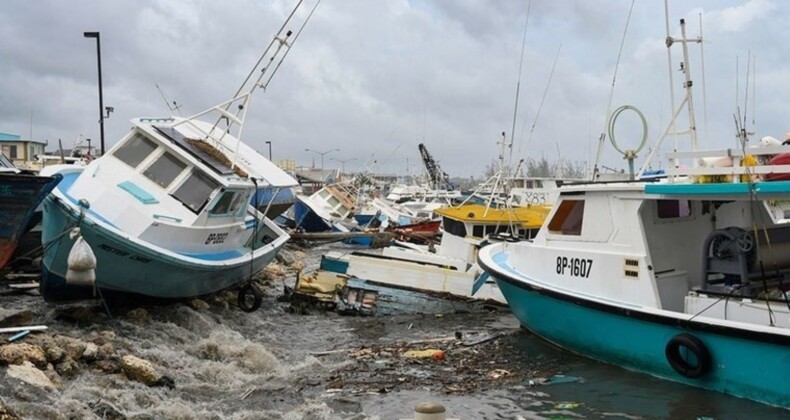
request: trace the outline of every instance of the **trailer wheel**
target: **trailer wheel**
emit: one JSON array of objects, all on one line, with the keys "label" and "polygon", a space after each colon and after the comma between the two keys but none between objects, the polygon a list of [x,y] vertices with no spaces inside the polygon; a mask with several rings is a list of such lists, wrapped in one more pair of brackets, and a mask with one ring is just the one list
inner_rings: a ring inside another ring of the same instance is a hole
[{"label": "trailer wheel", "polygon": [[262,295],[259,289],[255,286],[251,284],[247,284],[240,288],[238,294],[238,305],[241,310],[245,312],[253,312],[260,308],[262,301]]}]

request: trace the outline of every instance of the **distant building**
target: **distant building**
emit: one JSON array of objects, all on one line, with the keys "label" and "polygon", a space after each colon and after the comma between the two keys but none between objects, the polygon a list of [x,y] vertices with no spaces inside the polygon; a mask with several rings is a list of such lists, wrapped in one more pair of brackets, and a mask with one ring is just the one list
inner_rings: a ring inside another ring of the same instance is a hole
[{"label": "distant building", "polygon": [[0,132],[0,151],[16,165],[22,166],[26,166],[28,162],[35,161],[39,155],[43,155],[46,144],[47,143],[33,140],[24,140],[18,135],[4,133]]},{"label": "distant building", "polygon": [[282,160],[278,160],[275,164],[281,169],[287,172],[292,173],[296,172],[297,167],[296,165],[296,161],[291,159],[283,159]]}]

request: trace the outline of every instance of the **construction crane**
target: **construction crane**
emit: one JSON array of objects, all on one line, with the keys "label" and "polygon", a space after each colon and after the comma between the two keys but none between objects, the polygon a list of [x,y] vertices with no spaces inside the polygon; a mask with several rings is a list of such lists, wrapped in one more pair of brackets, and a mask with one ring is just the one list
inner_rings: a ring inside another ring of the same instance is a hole
[{"label": "construction crane", "polygon": [[452,185],[450,182],[448,174],[442,171],[438,164],[430,154],[424,144],[420,143],[418,146],[423,161],[429,176],[431,187],[435,189],[453,190]]}]

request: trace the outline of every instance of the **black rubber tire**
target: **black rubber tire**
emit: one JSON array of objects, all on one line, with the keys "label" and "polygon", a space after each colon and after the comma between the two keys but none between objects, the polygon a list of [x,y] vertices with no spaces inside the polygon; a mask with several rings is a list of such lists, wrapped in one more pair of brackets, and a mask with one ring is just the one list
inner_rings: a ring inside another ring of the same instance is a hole
[{"label": "black rubber tire", "polygon": [[262,295],[259,289],[255,286],[251,284],[247,284],[240,288],[238,294],[237,302],[240,309],[245,312],[253,312],[260,308],[262,301]]},{"label": "black rubber tire", "polygon": [[[671,367],[682,376],[693,379],[701,377],[709,371],[711,367],[711,357],[707,348],[699,338],[687,333],[682,333],[673,337],[667,344],[665,348],[665,355]],[[693,353],[697,360],[697,364],[693,365],[686,360],[681,353],[681,347],[687,348],[689,352]]]}]

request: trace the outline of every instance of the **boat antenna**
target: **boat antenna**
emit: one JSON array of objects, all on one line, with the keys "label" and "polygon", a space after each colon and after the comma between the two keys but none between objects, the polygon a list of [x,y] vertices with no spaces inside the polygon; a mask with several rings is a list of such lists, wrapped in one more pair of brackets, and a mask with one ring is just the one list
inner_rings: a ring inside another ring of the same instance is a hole
[{"label": "boat antenna", "polygon": [[[703,106],[703,114],[705,137],[705,143],[709,145],[708,113],[707,114],[708,109],[707,102],[705,69],[704,50],[704,43],[700,43],[700,56],[701,62],[702,84]],[[699,38],[702,39],[703,37],[703,18],[702,13],[699,13]]]},{"label": "boat antenna", "polygon": [[[526,38],[532,1],[530,0],[528,4],[525,20],[522,42],[517,83],[513,116],[511,132],[511,147],[509,161],[510,164],[512,160],[512,147],[514,140],[515,130],[517,117],[517,113],[519,101],[520,87],[522,75],[524,53],[525,53]],[[519,154],[521,153],[521,140],[519,143]]]},{"label": "boat antenna", "polygon": [[743,110],[744,108],[743,123],[743,128],[746,129],[746,124],[748,111],[749,88],[751,61],[751,52],[750,48],[747,52],[746,78],[746,82],[744,98],[744,103]]},{"label": "boat antenna", "polygon": [[[606,111],[604,128],[600,134],[599,139],[596,157],[591,178],[591,181],[595,181],[600,171],[599,166],[601,155],[606,136],[606,127],[608,124],[609,116],[611,109],[617,74],[627,33],[635,2],[635,0],[632,0],[627,17],[619,48],[616,62],[613,74],[611,88]],[[667,25],[667,32],[668,30],[668,23]]]},{"label": "boat antenna", "polygon": [[528,147],[531,142],[537,122],[546,99],[547,95],[556,67],[561,50],[563,44],[560,44],[555,57],[545,88],[534,119],[530,129],[529,137],[526,143]]},{"label": "boat antenna", "polygon": [[756,101],[756,56],[754,56],[752,60],[752,126],[755,127]]},{"label": "boat antenna", "polygon": [[[686,26],[685,19],[680,19],[681,38],[667,37],[666,44],[668,49],[679,43],[682,47],[683,60],[680,64],[680,69],[684,77],[684,81],[683,86],[685,90],[685,96],[674,112],[667,127],[650,153],[638,173],[636,178],[639,179],[648,168],[653,157],[666,137],[670,134],[674,136],[678,134],[688,134],[691,139],[692,150],[697,150],[697,135],[692,92],[691,68],[689,64],[688,43],[695,43],[701,44],[703,41],[701,37],[695,38],[687,38],[686,33]],[[688,128],[680,132],[674,129],[676,120],[685,106],[688,113]],[[694,166],[698,162],[694,159]],[[675,164],[676,168],[678,164],[676,160]]]},{"label": "boat antenna", "polygon": [[160,94],[167,107],[171,113],[176,112],[181,116],[182,116],[182,114],[180,110],[181,109],[181,105],[179,105],[176,101],[172,101],[172,105],[171,103],[167,98],[164,92],[159,85],[155,83],[156,88]]}]

